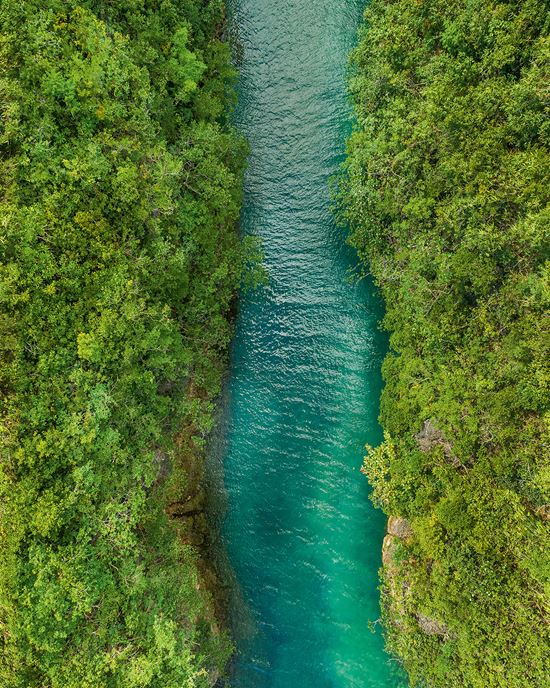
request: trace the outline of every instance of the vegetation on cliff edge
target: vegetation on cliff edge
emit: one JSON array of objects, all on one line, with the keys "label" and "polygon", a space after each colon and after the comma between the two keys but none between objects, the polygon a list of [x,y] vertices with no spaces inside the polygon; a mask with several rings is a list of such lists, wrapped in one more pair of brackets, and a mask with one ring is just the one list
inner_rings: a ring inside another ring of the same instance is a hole
[{"label": "vegetation on cliff edge", "polygon": [[550,675],[548,629],[550,478],[549,451],[549,252],[550,133],[549,102],[550,14],[545,0],[373,0],[367,10],[359,46],[353,56],[352,90],[359,124],[350,140],[343,194],[352,231],[351,241],[382,290],[387,307],[384,325],[391,333],[391,351],[384,364],[385,389],[380,410],[386,441],[368,453],[364,468],[374,488],[373,498],[388,514],[405,518],[412,531],[394,541],[383,587],[389,648],[401,658],[414,685],[442,688],[544,688]]},{"label": "vegetation on cliff edge", "polygon": [[0,579],[0,684],[6,688],[175,688],[210,685],[212,674],[225,658],[228,644],[211,631],[192,549],[178,539],[164,512],[167,468],[178,463],[178,431],[185,426],[199,445],[210,424],[210,400],[218,389],[229,332],[228,311],[246,259],[235,229],[239,211],[245,146],[223,123],[227,84],[233,77],[226,44],[219,37],[224,15],[222,0],[3,0],[0,9],[0,187],[0,340],[1,344]]}]

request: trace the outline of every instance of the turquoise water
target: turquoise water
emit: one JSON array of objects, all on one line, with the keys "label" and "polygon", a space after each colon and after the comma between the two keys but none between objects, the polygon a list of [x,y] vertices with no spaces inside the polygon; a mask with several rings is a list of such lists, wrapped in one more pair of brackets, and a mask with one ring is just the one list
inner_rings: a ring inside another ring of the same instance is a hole
[{"label": "turquoise water", "polygon": [[230,3],[231,24],[242,48],[235,123],[252,144],[242,222],[244,231],[262,236],[270,279],[268,287],[242,296],[225,405],[224,472],[228,506],[222,533],[238,585],[233,602],[233,628],[237,649],[230,685],[237,688],[394,688],[398,684],[384,650],[379,623],[374,634],[368,626],[379,617],[378,573],[384,527],[383,517],[368,501],[368,482],[359,472],[364,444],[381,440],[377,418],[385,340],[377,329],[382,307],[373,287],[365,282],[352,283],[348,275],[357,260],[343,245],[343,231],[335,226],[330,209],[329,181],[341,162],[350,116],[345,87],[347,56],[352,47],[364,3],[347,0],[235,0]]}]

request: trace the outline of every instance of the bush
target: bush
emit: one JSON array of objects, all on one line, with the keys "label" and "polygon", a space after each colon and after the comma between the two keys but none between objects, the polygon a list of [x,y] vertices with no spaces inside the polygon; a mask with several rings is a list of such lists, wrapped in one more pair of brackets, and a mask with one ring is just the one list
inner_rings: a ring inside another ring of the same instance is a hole
[{"label": "bush", "polygon": [[[445,688],[532,688],[546,686],[550,653],[544,630],[548,580],[549,444],[548,250],[549,126],[547,99],[550,18],[545,1],[373,0],[366,14],[360,45],[353,55],[354,72],[351,84],[359,124],[350,139],[343,193],[352,242],[380,285],[386,302],[385,326],[391,331],[391,351],[384,364],[385,388],[380,412],[387,442],[367,456],[365,469],[386,512],[410,519],[414,532],[403,557],[384,576],[389,647],[401,658],[414,684]],[[425,617],[437,622],[446,632],[426,632]]]}]

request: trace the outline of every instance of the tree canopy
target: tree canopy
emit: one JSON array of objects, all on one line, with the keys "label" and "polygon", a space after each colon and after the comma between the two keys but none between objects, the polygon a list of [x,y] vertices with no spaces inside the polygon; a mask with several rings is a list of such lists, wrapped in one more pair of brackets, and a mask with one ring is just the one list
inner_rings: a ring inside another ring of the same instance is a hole
[{"label": "tree canopy", "polygon": [[223,121],[229,85],[233,77],[227,46],[222,40],[223,6],[221,0],[3,0],[0,9],[0,187],[0,328],[1,356],[0,567],[0,683],[7,688],[114,688],[206,686],[227,654],[227,642],[211,632],[192,549],[177,538],[165,515],[166,481],[159,480],[168,465],[178,463],[178,434],[184,426],[199,445],[211,422],[211,399],[219,387],[224,354],[230,335],[229,309],[247,257],[236,232],[246,147]]},{"label": "tree canopy", "polygon": [[446,688],[543,688],[550,673],[547,627],[549,574],[548,521],[550,517],[549,410],[549,201],[550,177],[548,91],[550,49],[548,4],[542,0],[373,0],[367,10],[359,47],[354,53],[351,85],[358,121],[351,139],[342,192],[352,231],[351,241],[382,290],[387,308],[384,324],[391,333],[391,349],[383,368],[386,385],[380,410],[386,441],[368,454],[364,466],[374,488],[373,498],[389,514],[408,519],[413,535],[396,542],[391,561],[385,568],[384,594],[389,646],[409,670],[412,685]]}]

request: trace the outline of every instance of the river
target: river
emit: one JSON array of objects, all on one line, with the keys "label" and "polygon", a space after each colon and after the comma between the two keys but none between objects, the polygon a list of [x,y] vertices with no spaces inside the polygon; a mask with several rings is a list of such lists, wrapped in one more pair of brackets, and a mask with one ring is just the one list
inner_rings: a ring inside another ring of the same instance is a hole
[{"label": "river", "polygon": [[242,48],[235,124],[251,143],[242,220],[243,231],[262,237],[269,285],[242,295],[224,408],[223,449],[227,511],[223,525],[223,540],[238,584],[233,603],[233,630],[237,648],[230,685],[234,688],[395,688],[399,685],[384,647],[379,623],[368,629],[379,617],[378,573],[385,519],[368,500],[368,482],[359,472],[365,443],[377,443],[382,435],[377,421],[381,381],[380,368],[387,344],[378,327],[383,307],[371,283],[349,279],[357,257],[344,245],[343,230],[336,226],[330,206],[329,181],[339,167],[350,128],[350,109],[345,86],[348,53],[353,47],[364,3],[351,0],[230,0],[230,22]]}]

